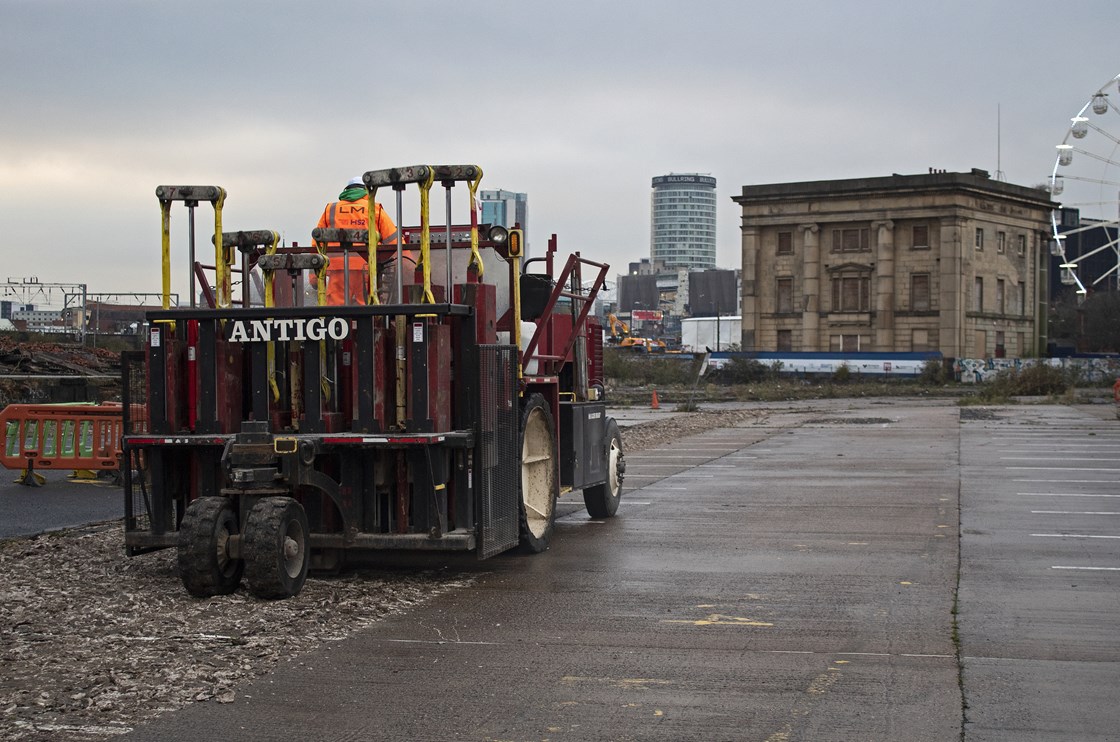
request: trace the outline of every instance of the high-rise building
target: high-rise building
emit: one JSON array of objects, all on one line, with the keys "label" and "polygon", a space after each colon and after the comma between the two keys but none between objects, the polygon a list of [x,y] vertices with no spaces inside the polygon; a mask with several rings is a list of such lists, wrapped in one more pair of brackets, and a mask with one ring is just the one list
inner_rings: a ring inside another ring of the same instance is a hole
[{"label": "high-rise building", "polygon": [[692,173],[660,175],[652,179],[651,210],[651,259],[669,268],[710,269],[716,267],[716,178],[707,175]]},{"label": "high-rise building", "polygon": [[482,223],[503,226],[507,228],[518,226],[524,231],[526,253],[529,245],[529,237],[527,217],[527,194],[503,190],[484,190],[479,192],[482,210],[481,219]]}]

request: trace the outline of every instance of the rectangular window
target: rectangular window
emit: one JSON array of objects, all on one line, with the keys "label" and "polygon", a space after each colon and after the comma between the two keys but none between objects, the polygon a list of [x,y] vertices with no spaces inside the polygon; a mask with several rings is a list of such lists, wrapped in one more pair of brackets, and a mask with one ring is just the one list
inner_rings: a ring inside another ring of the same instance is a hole
[{"label": "rectangular window", "polygon": [[1026,286],[1025,282],[1018,282],[1019,302],[1019,316],[1026,316]]},{"label": "rectangular window", "polygon": [[1028,357],[1032,354],[1026,345],[1026,333],[1022,332],[1017,332],[1017,353],[1019,357]]},{"label": "rectangular window", "polygon": [[1004,254],[1006,249],[1006,232],[1002,231],[997,231],[997,254]]},{"label": "rectangular window", "polygon": [[1003,358],[1006,356],[1005,341],[1005,333],[1002,331],[995,331],[995,358]]},{"label": "rectangular window", "polygon": [[987,332],[984,330],[976,330],[974,333],[974,345],[972,353],[974,358],[987,358],[988,354],[987,347]]},{"label": "rectangular window", "polygon": [[996,311],[1000,314],[1004,314],[1005,310],[1005,281],[1002,279],[997,279],[996,284]]},{"label": "rectangular window", "polygon": [[914,225],[912,228],[912,249],[925,249],[929,247],[929,231],[927,225]]},{"label": "rectangular window", "polygon": [[793,350],[792,345],[792,330],[777,330],[777,345],[776,350],[779,352],[790,352]]},{"label": "rectangular window", "polygon": [[833,278],[832,283],[832,311],[841,312],[853,312],[870,311],[870,276],[850,275],[841,275]]},{"label": "rectangular window", "polygon": [[984,232],[983,228],[978,227],[975,231],[975,249],[982,252],[984,245]]},{"label": "rectangular window", "polygon": [[1025,234],[1020,234],[1017,241],[1018,243],[1017,252],[1018,256],[1023,257],[1026,253],[1026,244],[1027,238]]},{"label": "rectangular window", "polygon": [[778,240],[777,245],[777,254],[782,255],[788,255],[793,253],[792,232],[786,231],[780,231],[777,236]]},{"label": "rectangular window", "polygon": [[911,309],[914,311],[928,311],[930,308],[930,278],[929,274],[911,274]]},{"label": "rectangular window", "polygon": [[777,278],[777,287],[776,310],[779,313],[788,313],[793,312],[793,278]]},{"label": "rectangular window", "polygon": [[920,352],[932,350],[929,345],[929,331],[926,329],[913,329],[911,332],[911,352]]},{"label": "rectangular window", "polygon": [[857,334],[851,335],[830,335],[830,352],[859,352],[861,347],[861,336]]},{"label": "rectangular window", "polygon": [[833,252],[856,252],[870,249],[869,236],[869,229],[864,229],[853,228],[851,229],[836,229],[832,230],[832,248]]},{"label": "rectangular window", "polygon": [[984,307],[983,294],[983,277],[976,276],[974,284],[974,311],[978,312],[982,312]]}]

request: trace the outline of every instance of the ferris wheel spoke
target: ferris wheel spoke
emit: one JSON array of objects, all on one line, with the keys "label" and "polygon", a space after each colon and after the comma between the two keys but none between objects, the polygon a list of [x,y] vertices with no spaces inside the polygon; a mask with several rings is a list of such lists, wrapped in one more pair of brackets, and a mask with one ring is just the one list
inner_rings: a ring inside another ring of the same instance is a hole
[{"label": "ferris wheel spoke", "polygon": [[1120,144],[1120,139],[1097,125],[1092,123],[1088,123],[1088,127],[1092,129],[1111,141],[1117,144]]},{"label": "ferris wheel spoke", "polygon": [[1058,175],[1057,178],[1061,180],[1069,181],[1090,183],[1100,185],[1105,185],[1120,186],[1120,181],[1114,181],[1075,175]]},{"label": "ferris wheel spoke", "polygon": [[1113,266],[1096,279],[1089,284],[1094,286],[1109,277],[1113,273],[1117,272],[1117,267]]},{"label": "ferris wheel spoke", "polygon": [[1079,148],[1073,148],[1073,151],[1091,158],[1105,163],[1109,165],[1118,165],[1118,163],[1108,157],[1102,156],[1090,151]]},{"label": "ferris wheel spoke", "polygon": [[1068,261],[1072,263],[1078,263],[1103,251],[1110,249],[1111,247],[1115,252],[1117,243],[1115,240],[1108,243],[1083,254],[1076,257]]}]

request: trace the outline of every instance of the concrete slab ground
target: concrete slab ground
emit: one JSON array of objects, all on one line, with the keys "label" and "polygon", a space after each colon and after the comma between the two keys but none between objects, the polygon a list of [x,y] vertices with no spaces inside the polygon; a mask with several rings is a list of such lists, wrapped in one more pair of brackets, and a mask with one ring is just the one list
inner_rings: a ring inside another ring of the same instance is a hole
[{"label": "concrete slab ground", "polygon": [[[711,431],[627,455],[626,492],[618,519],[589,520],[579,492],[563,497],[553,548],[537,557],[509,555],[463,568],[470,584],[348,638],[327,643],[241,688],[232,704],[199,703],[135,729],[127,739],[504,740],[966,740],[970,742],[1120,740],[1120,641],[1120,426],[1110,405],[1019,405],[1001,408],[959,408],[950,400],[846,400],[763,404],[767,422]],[[66,472],[52,472],[41,490],[0,482],[0,538],[121,517],[123,506],[117,486],[66,481]],[[621,425],[681,415],[666,407],[615,411]]]},{"label": "concrete slab ground", "polygon": [[967,719],[965,739],[975,742],[1053,740],[1120,740],[1120,706],[1115,702],[1120,679],[1120,422],[1099,415],[1100,406],[1044,406],[965,411],[961,431],[961,541],[960,630]]},{"label": "concrete slab ground", "polygon": [[626,493],[619,518],[599,522],[575,512],[559,520],[553,547],[542,556],[506,556],[484,563],[471,586],[437,597],[408,614],[298,657],[242,689],[233,704],[197,704],[136,729],[127,739],[194,740],[202,738],[356,740],[804,740],[957,740],[961,733],[961,703],[952,614],[957,568],[958,421],[956,407],[899,405],[775,416],[771,424],[711,431],[629,458]]}]

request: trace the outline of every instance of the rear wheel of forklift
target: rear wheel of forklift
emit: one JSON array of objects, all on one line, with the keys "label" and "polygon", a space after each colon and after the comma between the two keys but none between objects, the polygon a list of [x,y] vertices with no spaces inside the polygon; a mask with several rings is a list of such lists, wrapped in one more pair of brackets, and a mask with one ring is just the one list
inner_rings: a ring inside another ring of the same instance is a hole
[{"label": "rear wheel of forklift", "polygon": [[522,410],[520,430],[521,438],[521,458],[519,524],[520,547],[524,552],[537,553],[547,550],[553,527],[557,488],[557,472],[555,426],[549,407],[543,396],[536,394],[529,397]]},{"label": "rear wheel of forklift", "polygon": [[305,582],[310,560],[309,525],[305,511],[300,503],[289,497],[264,497],[253,506],[245,520],[242,552],[245,562],[245,576],[251,592],[259,598],[285,598],[297,595]]},{"label": "rear wheel of forklift", "polygon": [[187,507],[178,533],[177,558],[179,573],[185,588],[192,596],[201,597],[234,593],[240,582],[244,566],[243,561],[229,557],[229,538],[237,533],[237,519],[228,497],[210,496],[196,499]]},{"label": "rear wheel of forklift", "polygon": [[589,515],[593,518],[607,518],[615,515],[619,505],[625,470],[625,462],[623,454],[621,434],[615,420],[609,419],[606,434],[607,443],[607,481],[602,484],[584,489],[583,493],[585,505]]}]

